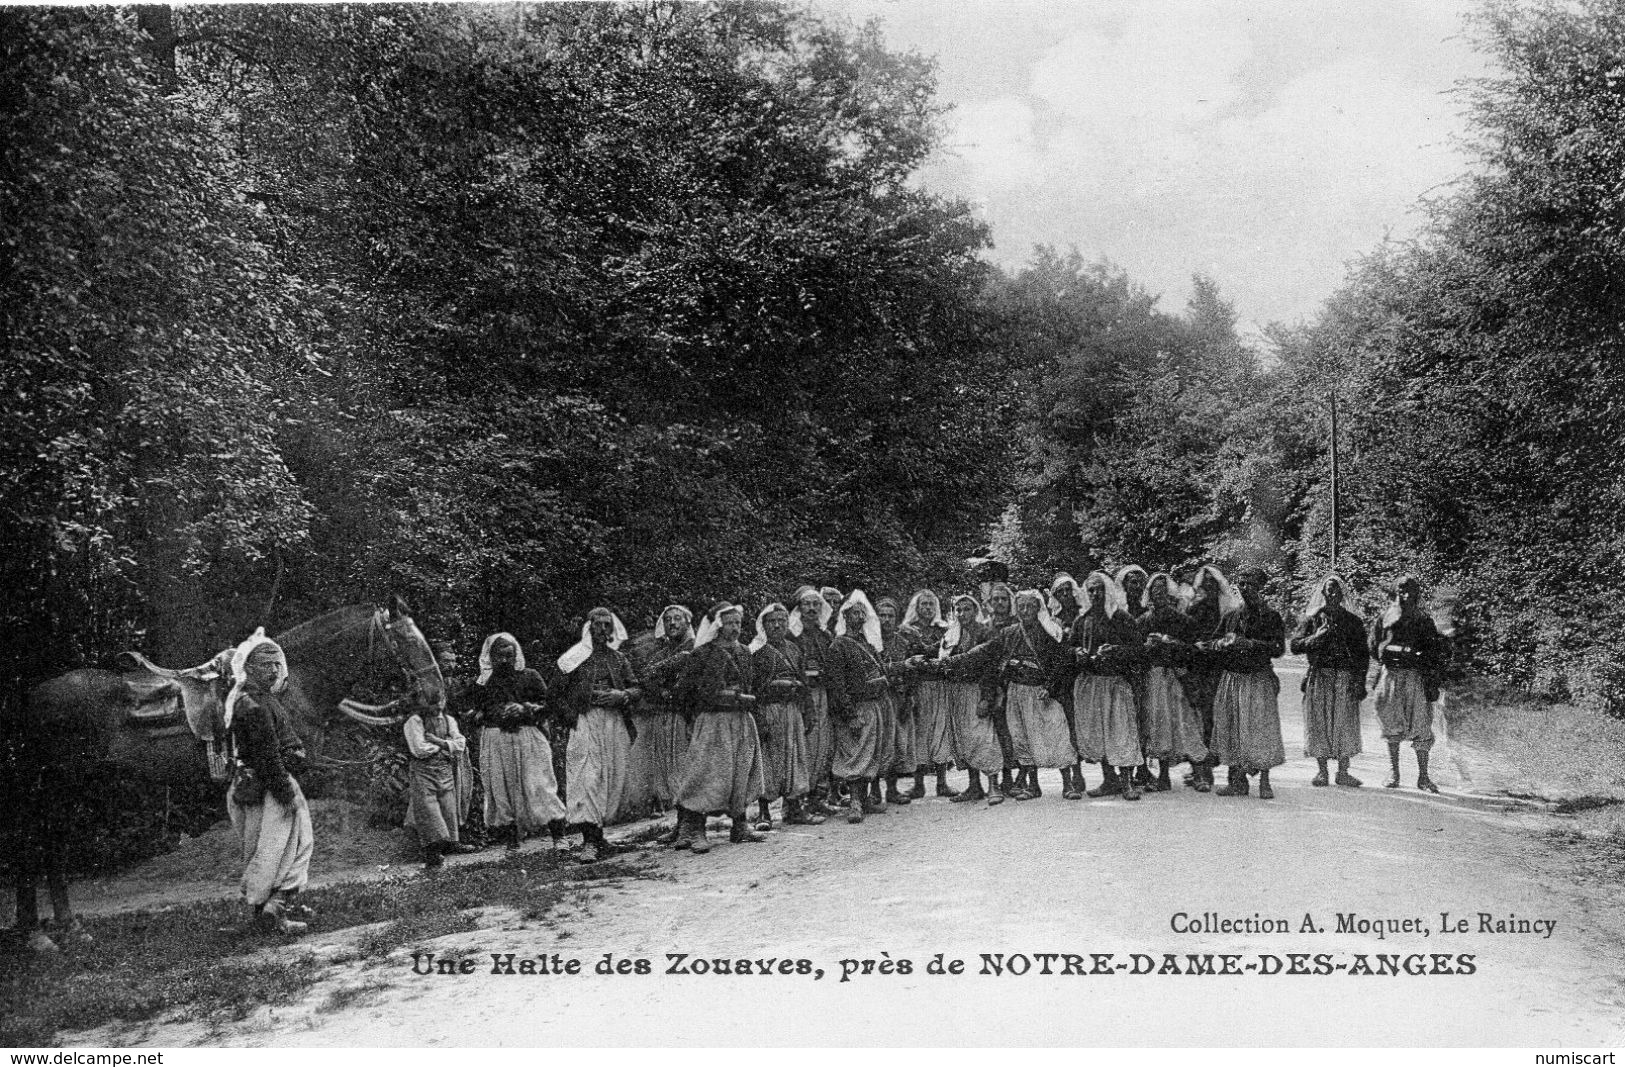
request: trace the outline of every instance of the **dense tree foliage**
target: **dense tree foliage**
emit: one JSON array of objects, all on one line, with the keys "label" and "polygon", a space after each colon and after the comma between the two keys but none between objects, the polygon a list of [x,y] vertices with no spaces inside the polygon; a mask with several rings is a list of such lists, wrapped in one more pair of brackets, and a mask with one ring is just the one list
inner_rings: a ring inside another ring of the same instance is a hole
[{"label": "dense tree foliage", "polygon": [[1430,230],[1413,244],[1381,251],[1363,263],[1315,323],[1292,339],[1292,357],[1324,379],[1336,379],[1348,400],[1346,498],[1349,566],[1369,576],[1411,567],[1455,591],[1480,662],[1538,688],[1617,708],[1625,698],[1620,587],[1625,459],[1617,445],[1625,425],[1625,318],[1625,201],[1618,177],[1625,172],[1625,15],[1615,3],[1488,4],[1474,23],[1499,72],[1471,92],[1477,166],[1437,208]]},{"label": "dense tree foliage", "polygon": [[258,238],[261,222],[242,192],[242,171],[194,100],[166,97],[152,78],[133,19],[76,11],[0,11],[0,218],[4,219],[4,256],[0,263],[0,422],[0,580],[7,675],[37,675],[84,661],[133,636],[144,597],[164,598],[181,614],[232,601],[247,591],[240,577],[272,555],[307,544],[311,509],[276,440],[288,410],[273,385],[313,357],[302,322],[304,293]]},{"label": "dense tree foliage", "polygon": [[416,602],[434,636],[466,636],[498,626],[542,637],[598,601],[637,616],[671,600],[787,593],[801,579],[895,581],[943,575],[1003,503],[990,467],[1010,448],[1008,392],[981,313],[986,235],[964,206],[923,193],[907,181],[937,142],[931,63],[887,50],[878,37],[776,6],[659,4],[503,7],[364,6],[10,10],[0,15],[6,254],[0,304],[5,334],[4,584],[3,671],[13,685],[140,641],[160,657],[201,656],[261,622],[274,627],[393,588]]},{"label": "dense tree foliage", "polygon": [[1616,3],[1488,3],[1472,26],[1498,73],[1467,88],[1477,161],[1452,192],[1432,205],[1431,223],[1416,241],[1380,248],[1360,264],[1311,324],[1271,328],[1262,359],[1237,343],[1232,318],[1211,285],[1199,279],[1184,315],[1169,315],[1121,274],[1047,252],[994,290],[1014,310],[1014,343],[1038,374],[1029,391],[1030,449],[1019,504],[1006,521],[1006,542],[1035,568],[1133,561],[1156,565],[1262,560],[1281,576],[1275,595],[1291,607],[1330,565],[1329,400],[1335,393],[1342,409],[1342,534],[1337,563],[1373,610],[1395,573],[1418,570],[1434,587],[1433,607],[1479,664],[1545,691],[1616,708],[1625,703],[1625,611],[1619,600],[1625,460],[1617,445],[1625,425],[1625,204],[1619,178],[1625,166],[1625,16]]},{"label": "dense tree foliage", "polygon": [[1342,405],[1342,568],[1372,606],[1383,578],[1414,568],[1451,599],[1482,663],[1539,686],[1618,703],[1625,665],[1620,604],[1625,244],[1622,232],[1625,16],[1607,2],[1495,3],[1484,6],[1475,31],[1500,72],[1470,90],[1479,159],[1417,240],[1373,252],[1314,320],[1245,344],[1215,281],[1198,277],[1186,308],[1171,312],[1119,270],[1045,247],[1008,275],[981,259],[989,237],[966,209],[911,184],[940,134],[930,62],[796,9],[754,4],[166,7],[0,11],[0,337],[0,544],[0,675],[15,685],[137,641],[164,658],[200,657],[241,633],[396,589],[418,603],[433,635],[468,638],[496,626],[547,638],[596,601],[641,617],[667,601],[782,595],[802,579],[889,586],[951,577],[955,561],[991,533],[1027,581],[1106,564],[1270,563],[1285,606],[1328,567],[1328,399]]},{"label": "dense tree foliage", "polygon": [[1315,461],[1312,406],[1283,403],[1285,374],[1267,374],[1256,355],[1237,335],[1235,317],[1211,280],[1199,276],[1183,315],[1159,311],[1156,299],[1115,269],[1040,248],[1029,266],[992,286],[988,302],[1029,380],[1024,437],[1031,445],[1015,485],[1019,494],[1009,521],[1010,551],[1035,582],[1057,567],[1075,572],[1133,562],[1156,568],[1182,568],[1212,559],[1276,561],[1285,530],[1295,529],[1305,488],[1304,468]]}]

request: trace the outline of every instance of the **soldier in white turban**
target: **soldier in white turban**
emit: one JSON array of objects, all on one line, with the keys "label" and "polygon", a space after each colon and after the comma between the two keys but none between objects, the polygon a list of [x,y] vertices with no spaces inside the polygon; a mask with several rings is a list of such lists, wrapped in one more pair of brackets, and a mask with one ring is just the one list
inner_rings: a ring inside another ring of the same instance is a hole
[{"label": "soldier in white turban", "polygon": [[765,606],[757,617],[757,634],[749,646],[752,662],[757,724],[763,751],[764,789],[759,803],[760,811],[758,829],[771,828],[770,802],[783,798],[783,821],[789,825],[819,825],[825,817],[806,811],[805,802],[810,786],[807,761],[807,743],[803,712],[807,689],[800,647],[788,639],[789,611],[777,602]]},{"label": "soldier in white turban", "polygon": [[1360,732],[1360,705],[1365,695],[1369,658],[1365,628],[1360,618],[1345,607],[1345,582],[1333,573],[1318,583],[1289,645],[1291,652],[1306,655],[1308,662],[1302,701],[1305,730],[1305,754],[1318,760],[1318,772],[1311,784],[1320,788],[1330,784],[1328,760],[1337,760],[1336,785],[1355,789],[1363,784],[1349,772],[1350,759],[1362,751]]},{"label": "soldier in white turban", "polygon": [[306,933],[307,924],[298,920],[307,910],[293,903],[295,895],[307,885],[314,840],[309,808],[298,783],[288,771],[289,762],[303,758],[303,749],[280,698],[289,677],[283,650],[260,630],[236,649],[230,660],[234,685],[225,702],[224,718],[233,746],[236,764],[227,800],[228,814],[240,840],[245,867],[242,882],[243,899],[253,910],[254,922],[263,929],[291,935]]},{"label": "soldier in white turban", "polygon": [[676,797],[679,815],[679,837],[676,847],[703,854],[712,848],[706,832],[706,818],[709,812],[722,811],[732,819],[730,840],[735,843],[759,843],[766,838],[748,824],[749,807],[764,793],[761,745],[753,714],[757,701],[752,689],[755,676],[750,653],[739,640],[744,609],[738,605],[724,602],[714,605],[703,623],[678,688],[694,712],[694,725]]},{"label": "soldier in white turban", "polygon": [[556,850],[563,847],[566,828],[564,805],[559,795],[551,744],[545,731],[547,688],[538,671],[527,667],[520,643],[509,633],[494,633],[486,638],[479,658],[480,672],[470,699],[482,728],[480,739],[485,824],[493,840],[504,840],[509,851],[518,851],[525,836],[548,828]]},{"label": "soldier in white turban", "polygon": [[633,725],[629,711],[641,695],[638,680],[629,660],[618,649],[626,637],[625,628],[611,610],[600,607],[589,613],[582,641],[559,657],[558,666],[565,676],[563,703],[572,730],[566,750],[567,820],[581,829],[584,838],[579,862],[596,862],[609,848],[601,829],[617,814],[625,794]]},{"label": "soldier in white turban", "polygon": [[833,638],[831,621],[834,612],[818,589],[804,584],[795,594],[787,629],[788,635],[800,651],[807,688],[803,708],[806,734],[809,787],[808,810],[817,815],[833,815],[840,805],[839,791],[831,773],[834,745],[834,729],[830,717],[825,666]]},{"label": "soldier in white turban", "polygon": [[830,714],[835,726],[835,749],[831,775],[847,783],[852,797],[847,822],[860,824],[866,815],[887,812],[885,801],[876,802],[871,794],[884,769],[882,752],[884,716],[883,702],[888,698],[889,686],[886,671],[880,658],[884,648],[878,618],[863,591],[855,590],[842,606],[840,613],[842,631],[829,646],[826,664]]}]

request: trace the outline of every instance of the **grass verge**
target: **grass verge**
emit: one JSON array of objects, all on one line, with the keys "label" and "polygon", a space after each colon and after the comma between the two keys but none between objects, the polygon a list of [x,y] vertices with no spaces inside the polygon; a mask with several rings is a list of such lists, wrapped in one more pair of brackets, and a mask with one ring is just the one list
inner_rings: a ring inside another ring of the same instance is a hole
[{"label": "grass verge", "polygon": [[1612,806],[1625,798],[1625,721],[1572,705],[1551,703],[1480,680],[1458,686],[1447,706],[1452,738],[1494,752],[1516,774],[1505,784],[1509,793],[1521,792],[1557,805],[1564,814]]},{"label": "grass verge", "polygon": [[615,861],[581,867],[548,853],[528,853],[486,863],[460,864],[429,878],[415,872],[380,881],[337,883],[301,894],[301,900],[317,912],[309,934],[296,941],[247,930],[246,909],[236,900],[216,900],[86,919],[90,943],[68,941],[57,954],[37,955],[11,949],[0,963],[0,1047],[53,1046],[59,1032],[172,1017],[214,1023],[244,1019],[259,1007],[294,1002],[327,972],[333,961],[303,950],[349,928],[375,926],[356,939],[352,956],[377,958],[399,947],[474,928],[478,920],[469,910],[489,906],[512,906],[528,918],[543,918],[563,897],[583,888],[641,876],[635,868]]},{"label": "grass verge", "polygon": [[1542,700],[1477,679],[1457,688],[1449,708],[1452,738],[1493,752],[1511,771],[1500,786],[1507,795],[1549,803],[1552,817],[1545,834],[1552,845],[1570,855],[1581,875],[1615,885],[1625,869],[1625,722],[1592,710]]}]

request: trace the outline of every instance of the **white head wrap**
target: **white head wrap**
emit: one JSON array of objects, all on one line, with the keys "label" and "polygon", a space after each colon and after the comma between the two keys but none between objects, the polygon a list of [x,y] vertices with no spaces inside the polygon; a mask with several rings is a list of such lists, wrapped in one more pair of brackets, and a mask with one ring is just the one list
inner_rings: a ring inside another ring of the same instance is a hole
[{"label": "white head wrap", "polygon": [[792,614],[782,603],[774,602],[765,606],[758,614],[756,618],[756,634],[749,646],[749,650],[753,653],[766,646],[768,640],[765,630],[765,619],[775,611],[784,612],[788,615]]},{"label": "white head wrap", "polygon": [[1039,609],[1038,620],[1041,627],[1053,638],[1058,641],[1062,639],[1064,632],[1059,622],[1054,619],[1046,603],[1046,596],[1037,589],[1027,589],[1015,595],[1015,602],[1030,598],[1036,601]]},{"label": "white head wrap", "polygon": [[969,601],[976,609],[976,618],[979,622],[983,619],[981,603],[971,594],[959,594],[952,599],[951,604],[954,610],[948,614],[949,623],[941,645],[939,658],[946,658],[959,644],[964,634],[957,614],[957,605],[963,601]]},{"label": "white head wrap", "polygon": [[1244,602],[1241,594],[1216,566],[1209,564],[1200,568],[1193,580],[1193,587],[1200,588],[1203,573],[1209,573],[1214,577],[1219,589],[1219,611],[1221,616],[1240,609]]},{"label": "white head wrap", "polygon": [[505,632],[498,632],[487,637],[482,646],[478,661],[480,669],[476,684],[483,686],[487,684],[493,671],[491,652],[493,645],[500,640],[507,641],[515,650],[515,658],[514,669],[521,672],[527,668],[523,649],[519,642],[512,634]]},{"label": "white head wrap", "polygon": [[1348,593],[1348,585],[1340,575],[1333,573],[1328,575],[1316,584],[1303,613],[1305,618],[1311,618],[1320,613],[1326,606],[1325,591],[1328,585],[1335,582],[1339,586],[1346,600]]},{"label": "white head wrap", "polygon": [[821,604],[819,611],[819,629],[827,629],[833,610],[817,588],[805,584],[796,592],[794,605],[789,607],[790,618],[788,630],[791,635],[799,637],[803,632],[803,625],[800,604],[807,594],[814,594],[819,597]]},{"label": "white head wrap", "polygon": [[705,617],[702,621],[695,639],[694,650],[696,651],[716,638],[720,629],[720,617],[731,610],[743,614],[743,607],[737,604],[721,603],[714,607]]},{"label": "white head wrap", "polygon": [[922,626],[917,607],[923,598],[930,597],[937,605],[937,616],[930,625],[940,627],[944,626],[941,600],[932,590],[923,589],[916,592],[910,600],[905,611],[901,625],[905,627],[916,628]]},{"label": "white head wrap", "polygon": [[1173,581],[1172,577],[1166,572],[1155,572],[1148,577],[1144,591],[1141,596],[1140,607],[1147,609],[1154,607],[1152,591],[1159,581],[1166,586],[1169,595],[1178,605],[1183,603],[1180,591],[1181,586]]},{"label": "white head wrap", "polygon": [[1064,586],[1072,589],[1075,601],[1081,606],[1084,601],[1078,582],[1068,573],[1060,572],[1055,577],[1051,584],[1047,601],[1048,610],[1053,615],[1058,614],[1061,608],[1057,594]]},{"label": "white head wrap", "polygon": [[674,610],[680,612],[688,622],[691,633],[693,628],[693,616],[691,610],[680,604],[671,604],[662,609],[654,630],[655,638],[664,640],[667,636],[665,619],[667,615]]},{"label": "white head wrap", "polygon": [[[582,628],[580,640],[558,658],[557,664],[561,672],[567,675],[571,673],[589,658],[593,652],[592,627],[592,615],[609,609],[595,609],[589,615]],[[613,620],[613,632],[607,647],[617,649],[627,638],[627,631],[621,620],[612,612],[608,612]]]},{"label": "white head wrap", "polygon": [[836,624],[836,636],[847,635],[846,610],[855,604],[860,604],[866,609],[867,614],[863,629],[863,635],[868,644],[878,653],[885,651],[878,615],[870,601],[861,589],[855,589],[842,604]]},{"label": "white head wrap", "polygon": [[1089,588],[1099,579],[1104,589],[1104,609],[1107,617],[1125,612],[1127,608],[1126,596],[1122,588],[1110,575],[1103,571],[1095,571],[1088,576],[1083,584],[1080,596],[1080,608],[1086,615],[1094,606],[1094,597]]},{"label": "white head wrap", "polygon": [[224,726],[230,728],[235,706],[242,695],[247,679],[247,661],[250,654],[260,645],[268,645],[277,650],[278,670],[277,677],[271,688],[271,692],[280,692],[286,687],[288,672],[286,657],[279,645],[265,634],[261,626],[246,640],[232,651],[230,662],[233,685],[224,703],[223,718]]},{"label": "white head wrap", "polygon": [[1118,569],[1114,576],[1114,580],[1120,588],[1124,585],[1125,577],[1132,573],[1138,573],[1148,584],[1150,576],[1144,568],[1136,564],[1128,564]]}]

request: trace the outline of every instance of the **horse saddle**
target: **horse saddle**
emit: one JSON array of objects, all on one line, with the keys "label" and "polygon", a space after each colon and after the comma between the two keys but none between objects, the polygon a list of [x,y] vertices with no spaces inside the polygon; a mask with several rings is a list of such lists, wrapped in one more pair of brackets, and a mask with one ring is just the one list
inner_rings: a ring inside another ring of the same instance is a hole
[{"label": "horse saddle", "polygon": [[196,667],[177,670],[159,667],[137,652],[129,651],[120,654],[120,664],[126,668],[120,677],[127,722],[132,726],[153,729],[185,724],[198,739],[207,742],[215,741],[223,731],[223,704],[229,676],[229,658],[232,650],[227,649],[209,661]]}]

